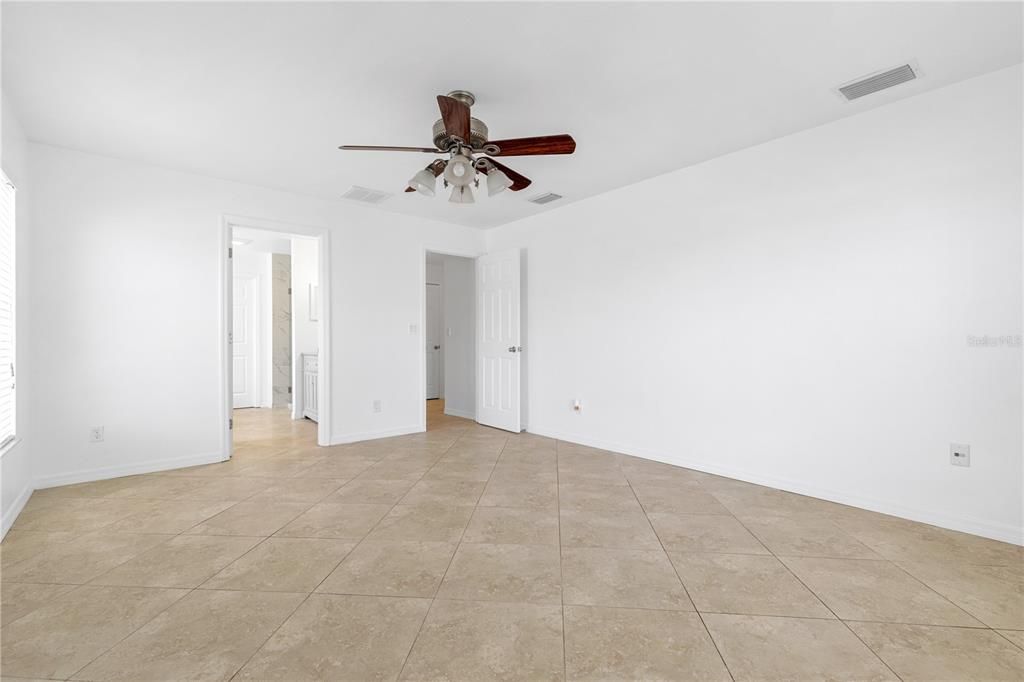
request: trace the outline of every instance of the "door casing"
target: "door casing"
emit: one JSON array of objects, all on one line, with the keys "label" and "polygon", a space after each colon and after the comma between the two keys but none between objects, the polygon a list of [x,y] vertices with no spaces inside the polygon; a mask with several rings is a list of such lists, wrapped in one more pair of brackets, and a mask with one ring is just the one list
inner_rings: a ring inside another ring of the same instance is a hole
[{"label": "door casing", "polygon": [[225,460],[230,458],[233,448],[231,421],[233,397],[232,384],[232,351],[228,333],[232,331],[233,281],[233,266],[231,257],[233,228],[256,229],[316,238],[318,242],[319,292],[321,308],[319,331],[318,409],[317,444],[325,447],[331,444],[331,328],[331,271],[330,236],[328,228],[241,216],[225,214],[221,216],[220,262],[221,266],[220,288],[221,316],[219,331],[221,354],[222,453]]},{"label": "door casing", "polygon": [[[420,382],[417,395],[423,407],[420,417],[419,431],[426,431],[426,401],[424,397],[426,393],[426,361],[424,352],[426,341],[426,289],[424,285],[426,281],[426,261],[428,252],[436,254],[453,256],[474,260],[481,255],[481,252],[458,251],[442,247],[434,248],[428,245],[421,249],[419,260],[418,288],[420,293],[420,308],[419,343],[417,347],[420,370]],[[442,340],[442,353],[445,348]]]}]

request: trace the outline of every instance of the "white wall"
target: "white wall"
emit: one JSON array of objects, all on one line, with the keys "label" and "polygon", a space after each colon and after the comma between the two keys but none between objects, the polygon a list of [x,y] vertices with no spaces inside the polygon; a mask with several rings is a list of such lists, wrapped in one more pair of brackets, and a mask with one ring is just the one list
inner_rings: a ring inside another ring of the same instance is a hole
[{"label": "white wall", "polygon": [[319,322],[310,319],[310,285],[317,285],[319,281],[319,268],[318,243],[315,239],[293,238],[291,242],[292,320],[293,418],[302,418],[304,377],[301,354],[316,354],[319,350]]},{"label": "white wall", "polygon": [[443,323],[444,393],[446,414],[468,418],[475,418],[475,261],[472,259],[446,255],[443,262],[442,285],[444,319]]},{"label": "white wall", "polygon": [[[528,250],[529,422],[532,431],[801,492],[1010,541],[1021,542],[1022,479],[1021,348],[967,346],[967,336],[1022,334],[1021,66],[1017,66],[927,93],[489,231],[488,250],[520,245]],[[971,444],[972,467],[950,466],[949,442]],[[570,410],[573,398],[582,400],[582,414]]]},{"label": "white wall", "polygon": [[16,199],[16,255],[16,376],[17,380],[16,411],[16,442],[0,455],[0,539],[8,531],[33,489],[34,453],[39,453],[35,441],[29,434],[32,382],[24,380],[30,372],[34,338],[31,334],[30,310],[33,302],[30,297],[29,266],[31,237],[30,222],[30,200],[33,181],[29,176],[28,141],[8,100],[0,93],[0,166],[17,188]]},{"label": "white wall", "polygon": [[[423,424],[420,338],[408,329],[421,320],[423,248],[430,246],[461,252],[479,252],[483,237],[475,230],[380,212],[345,201],[325,201],[42,145],[30,145],[35,189],[32,198],[34,242],[31,263],[33,354],[47,361],[34,366],[30,378],[38,403],[31,426],[34,452],[45,453],[34,472],[42,486],[221,459],[221,218],[226,214],[330,228],[333,335],[331,440],[341,442],[419,430]],[[106,441],[94,444],[87,442],[90,426],[105,425]],[[373,413],[372,400],[381,399],[383,412]]]}]

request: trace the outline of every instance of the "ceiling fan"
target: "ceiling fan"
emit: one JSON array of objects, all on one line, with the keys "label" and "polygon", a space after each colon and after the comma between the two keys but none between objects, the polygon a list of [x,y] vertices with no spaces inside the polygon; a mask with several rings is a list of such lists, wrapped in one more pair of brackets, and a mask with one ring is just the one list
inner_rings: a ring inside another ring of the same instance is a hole
[{"label": "ceiling fan", "polygon": [[338,149],[347,150],[416,152],[447,155],[447,159],[437,159],[414,175],[405,191],[410,192],[416,191],[428,196],[435,196],[437,178],[443,175],[444,186],[453,188],[449,201],[453,203],[466,204],[474,203],[471,186],[479,186],[478,174],[484,175],[489,197],[506,190],[519,191],[529,186],[533,181],[490,157],[540,155],[573,154],[576,146],[574,139],[568,134],[500,140],[488,140],[488,127],[479,119],[471,117],[470,109],[475,103],[475,95],[466,91],[453,91],[436,97],[442,117],[433,124],[433,147],[412,147],[357,145],[342,145]]}]

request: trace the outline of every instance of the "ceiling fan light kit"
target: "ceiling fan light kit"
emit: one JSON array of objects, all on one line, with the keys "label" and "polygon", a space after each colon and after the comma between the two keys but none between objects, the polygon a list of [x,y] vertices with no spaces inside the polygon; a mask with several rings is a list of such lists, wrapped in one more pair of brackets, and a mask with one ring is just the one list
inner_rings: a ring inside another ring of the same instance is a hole
[{"label": "ceiling fan light kit", "polygon": [[494,196],[509,188],[513,184],[511,179],[502,171],[494,167],[488,171],[487,178],[487,184],[488,196]]},{"label": "ceiling fan light kit", "polygon": [[424,169],[417,172],[409,182],[408,186],[424,195],[432,197],[436,194],[436,177],[429,169]]},{"label": "ceiling fan light kit", "polygon": [[449,203],[462,204],[472,204],[476,202],[470,188],[467,184],[466,186],[454,186],[449,199]]},{"label": "ceiling fan light kit", "polygon": [[473,183],[475,178],[475,170],[471,159],[460,153],[453,154],[444,171],[444,179],[449,184],[458,187],[464,187]]},{"label": "ceiling fan light kit", "polygon": [[427,196],[436,196],[436,178],[443,174],[444,185],[454,187],[449,202],[460,204],[476,203],[470,186],[479,186],[477,173],[485,175],[488,196],[494,196],[506,190],[519,191],[531,185],[531,180],[491,158],[495,156],[514,156],[572,154],[577,143],[568,134],[503,140],[489,140],[487,125],[470,115],[470,109],[477,101],[471,92],[457,90],[437,97],[441,118],[433,124],[433,147],[395,147],[391,146],[343,145],[338,148],[343,150],[420,152],[447,155],[448,159],[438,159],[415,174],[408,184],[406,192],[418,192]]}]

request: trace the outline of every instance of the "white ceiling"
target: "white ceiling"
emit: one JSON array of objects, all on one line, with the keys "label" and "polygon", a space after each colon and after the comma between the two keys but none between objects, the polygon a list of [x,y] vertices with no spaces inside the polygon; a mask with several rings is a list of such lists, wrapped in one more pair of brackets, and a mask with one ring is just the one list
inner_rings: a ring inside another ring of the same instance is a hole
[{"label": "white ceiling", "polygon": [[[222,3],[4,3],[3,12],[3,85],[32,140],[321,197],[337,198],[352,184],[396,192],[379,208],[485,229],[574,201],[1021,61],[1021,3],[1012,3],[563,3]],[[438,116],[435,95],[466,88],[478,95],[474,115],[490,125],[492,139],[568,132],[579,146],[574,156],[508,158],[506,163],[535,180],[529,189],[458,206],[402,191],[408,178],[432,158],[428,155],[337,151],[337,144],[429,145],[431,125]],[[830,89],[846,81],[917,59],[925,78],[851,103],[844,102]],[[542,208],[525,200],[548,190],[566,198]]]}]

